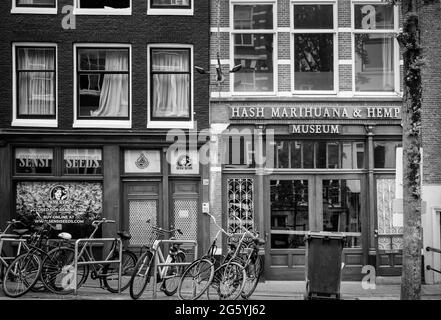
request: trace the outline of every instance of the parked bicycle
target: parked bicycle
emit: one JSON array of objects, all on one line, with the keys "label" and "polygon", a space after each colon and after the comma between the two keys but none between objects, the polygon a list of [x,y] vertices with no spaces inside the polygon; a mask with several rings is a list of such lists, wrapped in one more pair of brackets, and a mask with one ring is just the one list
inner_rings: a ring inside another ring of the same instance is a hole
[{"label": "parked bicycle", "polygon": [[[181,243],[172,243],[165,259],[164,255],[160,246],[161,240],[155,240],[151,248],[147,248],[147,251],[142,254],[135,267],[130,283],[130,296],[134,299],[140,298],[145,290],[154,272],[154,268],[156,256],[158,257],[160,263],[183,263],[186,259],[186,254],[181,248]],[[162,284],[160,288],[166,295],[171,296],[175,294],[177,290],[180,276],[182,276],[183,266],[167,266],[159,267],[158,265],[157,282]],[[182,235],[182,230],[173,228],[168,230],[158,227],[152,225],[153,232],[158,236],[170,236],[169,240],[175,240],[174,236],[176,232]],[[149,219],[146,223],[150,223]]]},{"label": "parked bicycle", "polygon": [[[74,265],[75,253],[73,249],[60,248],[60,249],[51,251],[43,261],[42,266],[43,281],[51,292],[58,294],[68,294],[73,293],[75,284],[74,282],[74,275],[75,269]],[[119,263],[99,263],[90,265],[82,264],[78,265],[77,276],[77,288],[81,287],[88,279],[89,273],[93,280],[99,279],[100,287],[114,293],[118,293],[119,271]],[[132,272],[137,260],[136,254],[129,250],[124,248],[122,254],[121,292],[125,290],[129,287]],[[103,261],[96,259],[92,242],[86,242],[82,245],[78,255],[79,262],[90,262]],[[115,239],[104,261],[119,260],[119,255],[118,240]],[[94,229],[88,239],[94,239],[95,235],[98,230],[99,226],[105,223],[115,223],[115,221],[104,219],[92,221],[92,225]],[[121,231],[117,233],[122,241],[132,238],[127,232]]]},{"label": "parked bicycle", "polygon": [[234,236],[217,224],[216,220],[211,214],[207,213],[211,218],[219,230],[214,238],[210,247],[206,255],[194,261],[184,272],[180,280],[178,288],[178,295],[181,300],[194,300],[199,299],[208,289],[207,296],[209,299],[215,295],[220,299],[224,300],[229,299],[234,300],[239,297],[245,285],[246,273],[244,268],[240,263],[236,261],[239,252],[240,246],[236,248],[230,247],[229,253],[222,259],[219,267],[215,268],[216,262],[215,254],[217,250],[217,239],[222,232],[228,237]]}]

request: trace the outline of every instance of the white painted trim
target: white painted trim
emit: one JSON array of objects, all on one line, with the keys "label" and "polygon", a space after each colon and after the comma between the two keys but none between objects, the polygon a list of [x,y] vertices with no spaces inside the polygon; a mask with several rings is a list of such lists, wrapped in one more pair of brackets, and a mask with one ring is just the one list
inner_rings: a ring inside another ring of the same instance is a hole
[{"label": "white painted trim", "polygon": [[[221,33],[228,33],[232,30],[228,27],[220,27],[219,29]],[[216,33],[218,32],[218,28],[216,27],[211,27],[210,30],[211,33]]]},{"label": "white painted trim", "polygon": [[291,31],[290,27],[277,27],[276,30],[276,32],[283,33],[289,33]]},{"label": "white painted trim", "polygon": [[348,33],[352,32],[352,29],[349,27],[340,27],[336,30],[340,33]]},{"label": "white painted trim", "polygon": [[79,1],[81,0],[74,0],[74,7],[73,14],[76,15],[131,15],[132,13],[132,0],[130,0],[130,8],[126,9],[93,9],[79,8]]},{"label": "white painted trim", "polygon": [[[223,65],[231,65],[230,63],[232,62],[228,59],[222,59],[220,61],[222,66]],[[210,61],[211,65],[213,65],[217,66],[218,62],[217,59],[211,59]]]},{"label": "white painted trim", "polygon": [[[147,45],[147,97],[146,95],[147,103],[147,122],[146,127],[150,129],[167,129],[171,128],[194,129],[194,116],[195,112],[194,107],[194,87],[195,83],[194,78],[194,49],[193,45],[189,44],[182,44],[160,43],[153,43]],[[150,48],[156,48],[167,48],[186,49],[190,49],[190,75],[191,79],[190,106],[191,111],[190,114],[190,121],[169,120],[171,121],[159,121],[151,120],[150,89]]]},{"label": "white painted trim", "polygon": [[22,6],[17,7],[16,4],[17,0],[10,0],[12,1],[11,8],[11,14],[57,14],[58,2],[58,0],[54,0],[55,4],[55,7],[48,8],[34,7],[30,5],[29,7],[20,7]]},{"label": "white painted trim", "polygon": [[194,1],[190,0],[190,8],[178,8],[180,7],[174,8],[151,8],[151,1],[149,0],[144,0],[147,1],[147,15],[176,15],[187,16],[194,15]]},{"label": "white painted trim", "polygon": [[212,91],[210,94],[211,98],[228,98],[232,96],[231,92],[226,92]]},{"label": "white painted trim", "polygon": [[220,166],[211,166],[210,169],[211,172],[220,172],[222,171],[222,167]]},{"label": "white painted trim", "polygon": [[280,65],[291,65],[291,60],[289,59],[280,59],[276,62]]},{"label": "white painted trim", "polygon": [[[132,44],[122,44],[118,43],[114,44],[110,43],[74,43],[73,48],[73,71],[74,75],[73,80],[73,103],[74,113],[73,128],[109,128],[130,129],[132,126],[132,92],[133,88],[132,83]],[[77,50],[83,47],[98,48],[129,48],[129,102],[128,110],[129,120],[116,120],[94,119],[93,118],[87,119],[77,119]]]},{"label": "white painted trim", "polygon": [[[12,93],[13,97],[12,106],[12,119],[11,126],[24,127],[58,127],[58,112],[59,114],[58,105],[59,101],[58,92],[58,47],[56,43],[28,42],[13,42],[12,45]],[[17,119],[17,89],[16,84],[17,80],[16,73],[16,48],[21,46],[38,47],[55,47],[55,98],[56,102],[55,107],[55,119]]]},{"label": "white painted trim", "polygon": [[279,91],[277,95],[277,96],[282,97],[291,97],[292,95],[293,94],[289,91]]}]

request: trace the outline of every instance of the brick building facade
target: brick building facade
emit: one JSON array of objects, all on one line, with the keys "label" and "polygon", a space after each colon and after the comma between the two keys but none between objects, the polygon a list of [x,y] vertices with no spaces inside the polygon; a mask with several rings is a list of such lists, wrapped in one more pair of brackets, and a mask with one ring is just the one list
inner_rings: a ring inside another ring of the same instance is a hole
[{"label": "brick building facade", "polygon": [[[265,259],[265,278],[270,279],[304,279],[304,235],[309,231],[343,232],[348,238],[344,252],[343,279],[361,279],[363,265],[374,265],[378,275],[400,275],[402,236],[401,182],[399,178],[401,146],[402,63],[398,44],[393,36],[400,28],[399,8],[377,1],[281,1],[211,0],[211,74],[216,73],[218,53],[225,79],[217,83],[211,76],[210,121],[214,136],[212,142],[218,153],[212,155],[210,200],[211,210],[231,233],[249,227],[257,230],[268,240],[263,252]],[[239,64],[243,67],[237,72],[227,72]]]},{"label": "brick building facade", "polygon": [[131,246],[143,245],[150,240],[151,230],[146,220],[166,228],[175,225],[182,229],[186,238],[203,239],[203,223],[200,219],[201,201],[208,201],[208,192],[200,181],[207,175],[207,167],[198,165],[197,152],[188,150],[188,143],[171,155],[170,163],[166,161],[167,151],[174,140],[166,138],[170,128],[182,129],[183,136],[188,136],[190,129],[199,131],[209,126],[209,87],[206,79],[193,73],[193,65],[209,65],[209,4],[206,0],[166,1],[119,1],[82,1],[60,0],[34,1],[11,0],[0,3],[2,43],[0,47],[0,62],[2,94],[0,108],[0,197],[2,204],[1,225],[12,218],[37,211],[77,238],[87,234],[86,220],[99,216],[116,220],[116,225],[103,228],[103,235],[113,236],[116,230],[125,229],[132,233]]}]

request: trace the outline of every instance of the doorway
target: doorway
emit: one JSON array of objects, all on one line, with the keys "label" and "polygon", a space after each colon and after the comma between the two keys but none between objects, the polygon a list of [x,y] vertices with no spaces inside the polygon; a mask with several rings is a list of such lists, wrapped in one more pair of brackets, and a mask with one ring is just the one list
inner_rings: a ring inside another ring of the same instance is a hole
[{"label": "doorway", "polygon": [[362,230],[366,229],[365,179],[363,175],[350,174],[346,175],[273,175],[269,177],[267,183],[268,189],[266,193],[268,197],[266,212],[266,229],[270,239],[267,244],[265,269],[267,279],[304,280],[305,252],[306,247],[305,236],[309,231],[343,232],[347,238],[345,246],[344,258],[348,268],[343,272],[350,278],[361,273],[363,263],[362,242]]}]

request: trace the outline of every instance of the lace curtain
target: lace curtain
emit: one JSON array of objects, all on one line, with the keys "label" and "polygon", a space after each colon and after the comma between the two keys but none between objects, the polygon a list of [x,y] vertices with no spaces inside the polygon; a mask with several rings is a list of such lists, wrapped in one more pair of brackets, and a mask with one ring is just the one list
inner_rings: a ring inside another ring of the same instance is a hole
[{"label": "lace curtain", "polygon": [[54,91],[55,87],[55,50],[47,48],[19,48],[17,57],[18,75],[18,110],[20,115],[55,115],[55,95]]},{"label": "lace curtain", "polygon": [[[99,107],[96,111],[91,111],[91,116],[98,117],[126,117],[128,114],[128,74],[105,74],[103,77],[103,81],[100,94]],[[126,51],[107,51],[105,59],[105,71],[128,71],[128,56]]]},{"label": "lace curtain", "polygon": [[[189,66],[189,56],[188,51],[180,50],[154,50],[152,56],[153,86],[153,92],[152,111],[153,117],[189,117],[189,97],[190,91]],[[187,73],[174,73],[172,72],[189,72]]]}]

